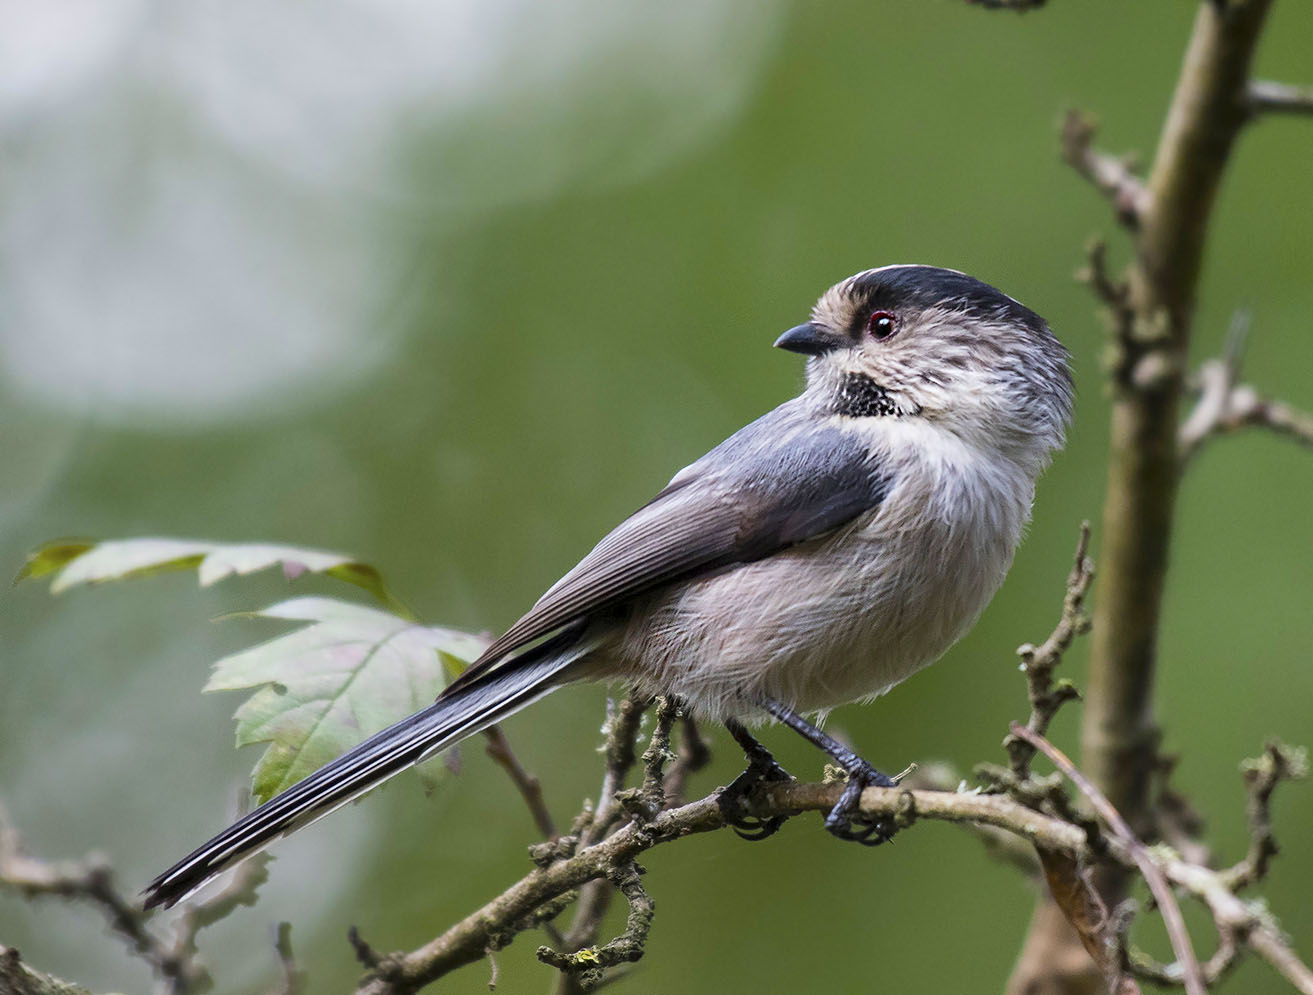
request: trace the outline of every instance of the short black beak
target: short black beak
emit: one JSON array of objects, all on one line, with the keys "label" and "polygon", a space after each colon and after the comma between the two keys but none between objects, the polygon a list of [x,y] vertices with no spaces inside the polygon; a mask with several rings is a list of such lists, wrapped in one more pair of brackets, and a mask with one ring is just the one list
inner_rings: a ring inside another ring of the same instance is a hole
[{"label": "short black beak", "polygon": [[822,326],[813,322],[808,322],[789,329],[774,342],[775,347],[811,356],[817,356],[836,348],[840,343],[839,338]]}]

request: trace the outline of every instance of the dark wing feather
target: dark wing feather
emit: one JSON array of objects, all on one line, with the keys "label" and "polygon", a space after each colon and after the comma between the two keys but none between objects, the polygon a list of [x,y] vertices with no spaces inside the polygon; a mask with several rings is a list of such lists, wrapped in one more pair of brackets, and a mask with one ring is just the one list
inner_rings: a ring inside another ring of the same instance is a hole
[{"label": "dark wing feather", "polygon": [[656,587],[734,565],[751,562],[839,527],[880,504],[892,482],[857,436],[832,425],[808,432],[805,414],[793,401],[746,427],[679,475],[659,495],[611,532],[449,687],[460,687],[511,653],[579,618],[612,608]]}]

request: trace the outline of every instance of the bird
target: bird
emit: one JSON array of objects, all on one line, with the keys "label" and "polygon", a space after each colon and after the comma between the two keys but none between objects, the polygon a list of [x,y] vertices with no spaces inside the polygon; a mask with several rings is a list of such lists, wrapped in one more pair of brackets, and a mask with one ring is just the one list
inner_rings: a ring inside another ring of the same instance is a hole
[{"label": "bird", "polygon": [[1063,444],[1075,404],[1069,353],[1039,315],[996,288],[957,270],[900,263],[859,272],[823,292],[806,321],[779,335],[774,346],[807,357],[804,389],[678,472],[656,496],[613,529],[427,707],[383,730],[259,806],[154,879],[144,891],[145,907],[172,906],[230,867],[418,762],[579,680],[622,684],[642,694],[672,696],[693,717],[723,723],[744,751],[750,766],[723,794],[727,820],[749,839],[770,835],[779,823],[751,819],[741,797],[757,783],[789,777],[748,729],[773,720],[792,728],[829,754],[847,772],[847,784],[824,824],[837,837],[870,844],[887,840],[892,828],[861,817],[860,790],[896,782],[806,718],[850,702],[869,702],[940,657],[972,626],[1004,580],[1030,517],[1036,482]]}]

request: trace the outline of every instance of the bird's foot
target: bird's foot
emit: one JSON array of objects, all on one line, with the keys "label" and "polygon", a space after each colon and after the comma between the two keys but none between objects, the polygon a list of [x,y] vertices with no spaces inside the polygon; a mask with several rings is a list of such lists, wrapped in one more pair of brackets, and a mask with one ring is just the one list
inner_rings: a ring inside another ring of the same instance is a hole
[{"label": "bird's foot", "polygon": [[786,820],[786,816],[759,817],[751,814],[752,797],[767,785],[792,781],[792,776],[778,764],[771,753],[758,743],[746,752],[749,766],[729,785],[722,789],[718,797],[718,804],[727,824],[743,839],[751,841],[763,840],[776,833]]},{"label": "bird's foot", "polygon": [[867,787],[895,787],[898,781],[881,772],[865,761],[859,759],[847,769],[848,779],[838,802],[826,816],[825,827],[832,835],[841,840],[857,842],[866,846],[875,846],[890,841],[898,828],[894,821],[863,814],[860,810],[861,793]]}]

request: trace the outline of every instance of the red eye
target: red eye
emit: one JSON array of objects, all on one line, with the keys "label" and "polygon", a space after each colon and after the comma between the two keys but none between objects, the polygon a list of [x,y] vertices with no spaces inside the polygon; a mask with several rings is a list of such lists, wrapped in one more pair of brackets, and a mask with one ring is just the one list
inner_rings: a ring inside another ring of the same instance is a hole
[{"label": "red eye", "polygon": [[878,310],[871,314],[867,324],[867,330],[872,337],[878,340],[884,340],[893,335],[897,327],[897,320],[895,315],[888,311]]}]

